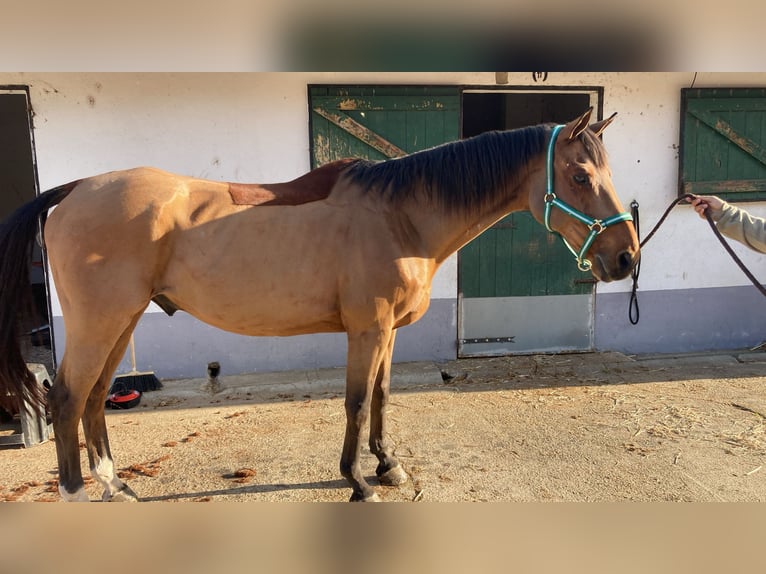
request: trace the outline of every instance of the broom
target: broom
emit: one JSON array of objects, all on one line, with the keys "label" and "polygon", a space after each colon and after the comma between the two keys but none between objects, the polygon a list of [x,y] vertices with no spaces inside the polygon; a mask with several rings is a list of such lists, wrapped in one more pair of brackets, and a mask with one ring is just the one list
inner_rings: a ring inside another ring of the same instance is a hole
[{"label": "broom", "polygon": [[129,373],[122,375],[118,375],[115,379],[110,390],[110,394],[116,388],[127,390],[136,390],[142,392],[162,389],[162,384],[153,372],[138,372],[136,366],[135,346],[133,334],[131,335],[130,342],[130,352],[132,369]]}]

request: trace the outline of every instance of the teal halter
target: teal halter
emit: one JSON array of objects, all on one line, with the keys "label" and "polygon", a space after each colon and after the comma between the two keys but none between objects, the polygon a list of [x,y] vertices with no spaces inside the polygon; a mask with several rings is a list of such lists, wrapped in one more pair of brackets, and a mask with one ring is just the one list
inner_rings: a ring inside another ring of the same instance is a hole
[{"label": "teal halter", "polygon": [[[559,235],[566,246],[575,257],[580,271],[589,271],[592,266],[591,262],[584,256],[598,235],[608,227],[617,223],[630,221],[634,220],[629,212],[620,213],[603,220],[593,218],[579,211],[557,198],[553,190],[553,162],[555,141],[559,132],[564,126],[559,124],[553,128],[547,151],[546,176],[546,188],[544,216],[545,225],[548,231]],[[553,230],[550,226],[550,219],[552,206],[557,207],[567,214],[588,226],[590,232],[580,249],[578,253],[565,238]]]}]

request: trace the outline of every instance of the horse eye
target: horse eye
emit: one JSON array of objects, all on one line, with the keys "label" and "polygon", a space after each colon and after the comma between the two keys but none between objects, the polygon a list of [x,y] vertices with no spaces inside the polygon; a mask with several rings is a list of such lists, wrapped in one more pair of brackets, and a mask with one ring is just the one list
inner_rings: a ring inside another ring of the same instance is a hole
[{"label": "horse eye", "polygon": [[572,177],[576,183],[580,185],[584,185],[588,183],[589,181],[589,176],[586,174],[576,174]]}]

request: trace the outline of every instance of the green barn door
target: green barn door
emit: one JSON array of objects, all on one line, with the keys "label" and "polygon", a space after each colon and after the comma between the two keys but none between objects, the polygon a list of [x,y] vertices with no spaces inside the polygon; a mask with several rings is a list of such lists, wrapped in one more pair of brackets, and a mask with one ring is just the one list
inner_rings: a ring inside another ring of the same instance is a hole
[{"label": "green barn door", "polygon": [[373,160],[380,160],[422,150],[459,138],[460,95],[458,87],[330,86],[309,86],[309,93],[311,120],[311,156],[312,168],[346,157],[361,157]]},{"label": "green barn door", "polygon": [[[549,233],[527,212],[517,212],[506,217],[459,251],[459,356],[502,355],[516,353],[581,351],[593,349],[594,285],[591,274],[579,271],[572,255],[557,236]],[[467,137],[491,129],[510,129],[546,122],[564,123],[578,116],[592,105],[598,109],[599,90],[582,90],[577,92],[465,92],[463,100],[463,135]]]}]

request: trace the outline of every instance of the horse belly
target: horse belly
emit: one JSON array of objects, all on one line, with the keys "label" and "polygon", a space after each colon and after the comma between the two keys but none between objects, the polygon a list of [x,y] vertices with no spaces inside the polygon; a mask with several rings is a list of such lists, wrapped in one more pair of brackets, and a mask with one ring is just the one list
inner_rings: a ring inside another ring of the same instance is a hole
[{"label": "horse belly", "polygon": [[276,251],[282,254],[275,257],[275,249],[265,249],[222,251],[191,264],[182,261],[172,263],[166,274],[167,286],[161,291],[175,306],[216,327],[239,334],[255,336],[285,336],[321,332],[336,332],[344,330],[338,309],[337,276],[336,263],[318,253]]},{"label": "horse belly", "polygon": [[324,332],[338,332],[344,330],[339,314],[329,305],[318,302],[314,303],[296,298],[269,295],[257,296],[253,298],[229,298],[224,304],[220,301],[212,300],[188,308],[182,302],[180,307],[204,322],[227,331],[250,336],[288,336]]}]

